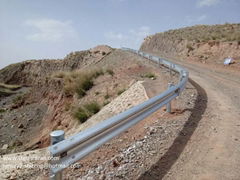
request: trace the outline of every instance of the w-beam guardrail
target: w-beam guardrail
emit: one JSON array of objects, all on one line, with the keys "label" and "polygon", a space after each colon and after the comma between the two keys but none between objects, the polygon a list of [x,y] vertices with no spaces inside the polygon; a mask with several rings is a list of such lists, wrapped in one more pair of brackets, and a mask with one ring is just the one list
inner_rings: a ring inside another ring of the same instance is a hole
[{"label": "w-beam guardrail", "polygon": [[182,67],[171,62],[167,60],[151,55],[147,53],[127,48],[121,48],[123,50],[134,53],[140,56],[144,57],[170,69],[171,70],[179,73],[179,82],[174,85],[170,85],[168,89],[162,93],[144,102],[121,113],[99,123],[92,127],[72,136],[65,140],[64,139],[64,131],[53,131],[51,134],[52,144],[49,148],[52,157],[57,157],[50,160],[50,179],[56,179],[58,180],[62,178],[62,171],[98,148],[102,145],[126,130],[153,113],[165,105],[167,105],[167,111],[170,112],[171,105],[170,107],[171,100],[180,95],[180,94],[184,89],[188,80],[188,71]]}]

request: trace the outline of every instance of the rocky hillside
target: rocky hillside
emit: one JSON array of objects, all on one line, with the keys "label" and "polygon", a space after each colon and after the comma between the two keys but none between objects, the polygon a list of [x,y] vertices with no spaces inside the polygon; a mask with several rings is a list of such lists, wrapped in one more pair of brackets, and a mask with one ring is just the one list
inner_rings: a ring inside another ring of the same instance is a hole
[{"label": "rocky hillside", "polygon": [[80,70],[92,66],[100,61],[109,54],[113,52],[113,49],[107,46],[99,46],[89,50],[73,52],[67,55],[64,59],[54,60],[30,60],[10,65],[0,70],[0,150],[0,154],[22,151],[29,149],[33,149],[45,146],[49,141],[49,132],[55,129],[61,128],[64,129],[69,128],[77,121],[73,120],[70,104],[74,99],[74,94],[67,96],[64,88],[66,83],[65,80],[56,77],[57,73],[61,72],[66,74]]},{"label": "rocky hillside", "polygon": [[54,72],[59,71],[71,71],[77,69],[86,67],[89,65],[96,63],[111,52],[112,48],[105,46],[98,46],[92,49],[84,51],[79,51],[73,52],[69,54],[63,59],[55,60],[51,59],[51,60],[46,59],[42,60],[30,60],[10,65],[0,70],[0,82],[2,82],[10,84],[14,84],[18,83],[23,84],[27,86],[35,85],[42,82],[49,80],[49,76]]},{"label": "rocky hillside", "polygon": [[[86,51],[73,52],[67,55],[64,59],[54,60],[36,60],[26,61],[8,66],[0,71],[0,155],[10,153],[23,151],[45,147],[49,145],[49,135],[51,131],[58,129],[63,129],[68,135],[70,130],[77,129],[86,122],[86,124],[97,113],[107,105],[127,90],[137,81],[153,81],[158,78],[160,80],[159,68],[152,66],[146,65],[144,60],[135,55],[118,49],[114,49],[107,46],[98,46],[94,48]],[[124,102],[125,105],[130,106],[133,102]],[[96,121],[104,120],[100,118]]]},{"label": "rocky hillside", "polygon": [[188,27],[174,30],[171,30],[146,37],[142,45],[141,46],[140,50],[155,53],[159,53],[163,56],[167,57],[180,58],[186,60],[194,60],[199,61],[203,63],[222,63],[224,58],[228,57],[232,57],[235,61],[235,66],[240,63],[240,24],[224,24],[222,25],[197,25],[192,27]]}]

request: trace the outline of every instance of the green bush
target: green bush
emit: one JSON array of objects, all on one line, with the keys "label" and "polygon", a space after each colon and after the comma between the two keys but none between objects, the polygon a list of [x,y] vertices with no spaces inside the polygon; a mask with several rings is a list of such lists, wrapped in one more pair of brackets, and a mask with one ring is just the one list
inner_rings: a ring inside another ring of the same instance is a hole
[{"label": "green bush", "polygon": [[93,115],[99,112],[101,108],[99,104],[96,102],[90,102],[92,103],[85,104],[82,106],[78,108],[74,111],[73,116],[77,119],[82,123],[86,122],[88,118],[89,118]]},{"label": "green bush", "polygon": [[99,104],[96,102],[90,102],[92,103],[85,104],[84,107],[91,115],[95,114],[99,112],[101,108]]},{"label": "green bush", "polygon": [[86,91],[85,91],[81,88],[76,88],[76,93],[77,93],[79,98],[81,98],[86,95]]},{"label": "green bush", "polygon": [[85,110],[80,107],[80,109],[79,107],[75,113],[74,112],[74,117],[80,121],[82,123],[86,122],[89,117],[90,117]]},{"label": "green bush", "polygon": [[94,84],[92,79],[88,77],[85,78],[87,79],[85,79],[81,82],[80,82],[79,86],[80,85],[82,89],[86,91],[91,89],[92,88]]},{"label": "green bush", "polygon": [[86,95],[86,91],[90,90],[94,85],[93,80],[91,78],[87,77],[81,77],[77,79],[75,83],[76,83],[75,86],[75,91],[78,95],[79,99],[80,98]]}]

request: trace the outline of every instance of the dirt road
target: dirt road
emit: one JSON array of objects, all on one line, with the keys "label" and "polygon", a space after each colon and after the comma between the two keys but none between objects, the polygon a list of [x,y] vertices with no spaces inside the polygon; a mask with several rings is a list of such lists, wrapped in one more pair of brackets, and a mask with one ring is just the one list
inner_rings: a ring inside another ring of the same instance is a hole
[{"label": "dirt road", "polygon": [[192,120],[194,125],[191,126],[187,125],[181,130],[186,132],[186,136],[178,136],[173,143],[171,147],[165,155],[160,158],[157,163],[152,166],[140,179],[158,179],[205,180],[240,180],[240,73],[231,71],[229,68],[218,68],[203,64],[175,61],[175,62],[184,66],[190,71],[190,82],[195,86],[198,91],[198,101],[192,114]]}]

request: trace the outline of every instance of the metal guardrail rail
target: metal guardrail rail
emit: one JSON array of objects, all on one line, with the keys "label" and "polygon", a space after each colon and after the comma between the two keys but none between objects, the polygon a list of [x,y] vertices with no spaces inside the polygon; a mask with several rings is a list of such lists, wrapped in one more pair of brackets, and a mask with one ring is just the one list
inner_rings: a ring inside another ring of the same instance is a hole
[{"label": "metal guardrail rail", "polygon": [[158,63],[158,64],[166,67],[180,74],[178,83],[174,85],[170,85],[168,89],[162,93],[142,103],[108,119],[104,121],[99,123],[92,127],[72,136],[65,140],[64,139],[64,131],[55,131],[51,133],[52,145],[48,148],[52,156],[57,158],[53,158],[50,162],[50,179],[56,179],[58,180],[62,178],[61,172],[72,164],[78,161],[110,140],[126,130],[153,113],[165,105],[167,105],[167,110],[171,111],[170,107],[171,100],[178,96],[183,91],[188,80],[188,71],[182,67],[164,59],[151,55],[147,53],[127,48],[122,48],[122,50],[128,51],[136,54]]}]

